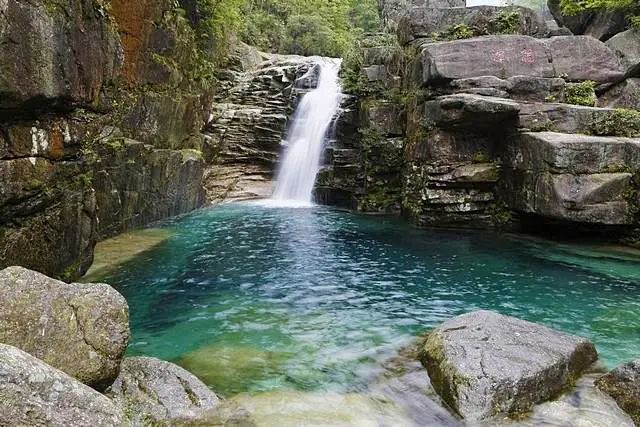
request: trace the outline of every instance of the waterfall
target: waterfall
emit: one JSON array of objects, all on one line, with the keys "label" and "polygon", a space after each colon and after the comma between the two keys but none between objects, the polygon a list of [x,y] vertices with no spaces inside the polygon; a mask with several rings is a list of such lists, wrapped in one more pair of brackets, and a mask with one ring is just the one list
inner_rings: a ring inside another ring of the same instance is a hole
[{"label": "waterfall", "polygon": [[340,60],[326,59],[319,64],[320,69],[318,87],[304,95],[294,114],[292,123],[287,134],[285,144],[287,148],[277,176],[277,181],[272,200],[279,204],[308,206],[312,205],[312,192],[320,167],[320,163],[323,151],[332,122],[339,109],[342,95],[339,79],[339,73],[341,64]]}]

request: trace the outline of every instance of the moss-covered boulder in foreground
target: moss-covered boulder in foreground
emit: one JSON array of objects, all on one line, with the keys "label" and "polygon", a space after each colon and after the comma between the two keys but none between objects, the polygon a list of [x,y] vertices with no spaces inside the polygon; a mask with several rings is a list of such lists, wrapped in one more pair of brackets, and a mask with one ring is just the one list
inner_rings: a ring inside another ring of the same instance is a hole
[{"label": "moss-covered boulder in foreground", "polygon": [[0,342],[17,347],[88,385],[100,390],[109,386],[118,375],[121,361],[129,340],[129,315],[126,300],[116,291],[106,284],[68,284],[55,280],[36,272],[19,267],[9,267],[0,272]]},{"label": "moss-covered boulder in foreground", "polygon": [[534,405],[554,397],[574,381],[598,359],[594,345],[584,338],[564,334],[540,325],[488,311],[478,311],[451,319],[434,330],[427,338],[421,358],[429,373],[433,387],[450,407],[469,422],[488,419],[498,414],[517,415],[531,410]]},{"label": "moss-covered boulder in foreground", "polygon": [[46,364],[32,356],[12,346],[0,344],[0,426],[49,426],[53,427],[80,426],[106,427],[124,425],[121,413],[108,398],[75,380],[66,374]]}]

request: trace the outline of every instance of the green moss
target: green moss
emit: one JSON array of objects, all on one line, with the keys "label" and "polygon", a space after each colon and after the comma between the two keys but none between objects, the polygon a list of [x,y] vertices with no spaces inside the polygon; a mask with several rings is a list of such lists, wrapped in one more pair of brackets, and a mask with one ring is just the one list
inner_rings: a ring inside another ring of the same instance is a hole
[{"label": "green moss", "polygon": [[591,81],[584,81],[584,82],[567,85],[564,90],[564,101],[569,104],[594,107],[598,99],[595,92],[595,82]]},{"label": "green moss", "polygon": [[65,282],[70,282],[78,277],[80,273],[80,262],[78,261],[66,267],[60,276],[60,280],[64,281]]},{"label": "green moss", "polygon": [[185,150],[181,150],[182,158],[183,163],[194,160],[198,161],[202,161],[204,160],[202,152],[198,150],[192,149],[183,149]]},{"label": "green moss", "polygon": [[633,173],[632,169],[629,165],[623,164],[610,164],[603,168],[600,172],[603,173]]},{"label": "green moss", "polygon": [[591,130],[593,134],[603,136],[640,137],[640,111],[625,109],[616,109],[608,116],[594,122],[591,126]]},{"label": "green moss", "polygon": [[102,144],[116,152],[122,151],[125,148],[124,139],[120,138],[116,138],[114,139],[108,139],[103,141]]},{"label": "green moss", "polygon": [[83,191],[92,187],[93,178],[91,173],[81,173],[72,177],[71,181],[68,182],[67,187],[69,190]]},{"label": "green moss", "polygon": [[40,180],[36,179],[31,179],[27,184],[26,189],[29,190],[37,190],[42,189],[45,185],[45,183]]},{"label": "green moss", "polygon": [[472,159],[473,164],[491,163],[492,161],[491,157],[485,152],[484,151],[480,151],[475,153]]},{"label": "green moss", "polygon": [[501,202],[497,202],[489,206],[488,211],[492,218],[495,225],[498,226],[503,226],[509,224],[513,221],[513,213],[506,204]]}]

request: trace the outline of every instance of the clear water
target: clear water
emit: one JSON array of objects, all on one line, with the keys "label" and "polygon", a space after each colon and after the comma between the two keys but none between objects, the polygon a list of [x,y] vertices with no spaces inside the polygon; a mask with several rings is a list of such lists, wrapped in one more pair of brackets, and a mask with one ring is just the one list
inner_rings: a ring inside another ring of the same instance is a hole
[{"label": "clear water", "polygon": [[301,209],[271,209],[248,204],[230,204],[198,212],[166,225],[176,233],[157,247],[120,266],[103,278],[124,294],[130,305],[133,337],[129,352],[176,361],[194,372],[223,395],[271,390],[295,390],[333,392],[362,391],[381,370],[382,362],[427,329],[452,316],[477,309],[492,309],[593,339],[605,364],[609,366],[640,356],[640,305],[639,260],[633,254],[598,252],[589,249],[482,233],[418,230],[396,219],[359,216],[325,208]]},{"label": "clear water", "polygon": [[278,173],[277,182],[272,199],[286,205],[311,205],[313,188],[320,168],[320,161],[330,127],[338,111],[342,97],[339,76],[341,61],[336,59],[323,59],[318,64],[320,70],[318,87],[312,91],[304,95],[296,109],[291,126],[287,133],[286,150]]}]

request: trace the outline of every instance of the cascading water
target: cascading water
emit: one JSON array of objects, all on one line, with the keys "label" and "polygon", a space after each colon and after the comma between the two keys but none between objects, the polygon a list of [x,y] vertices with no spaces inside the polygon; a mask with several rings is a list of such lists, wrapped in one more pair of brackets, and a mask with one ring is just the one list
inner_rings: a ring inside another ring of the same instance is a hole
[{"label": "cascading water", "polygon": [[341,60],[326,59],[319,64],[320,69],[318,87],[302,97],[294,115],[292,124],[287,135],[287,148],[278,174],[276,187],[271,200],[279,204],[307,206],[312,205],[312,192],[320,166],[321,157],[331,124],[339,108],[342,94],[339,79]]}]

